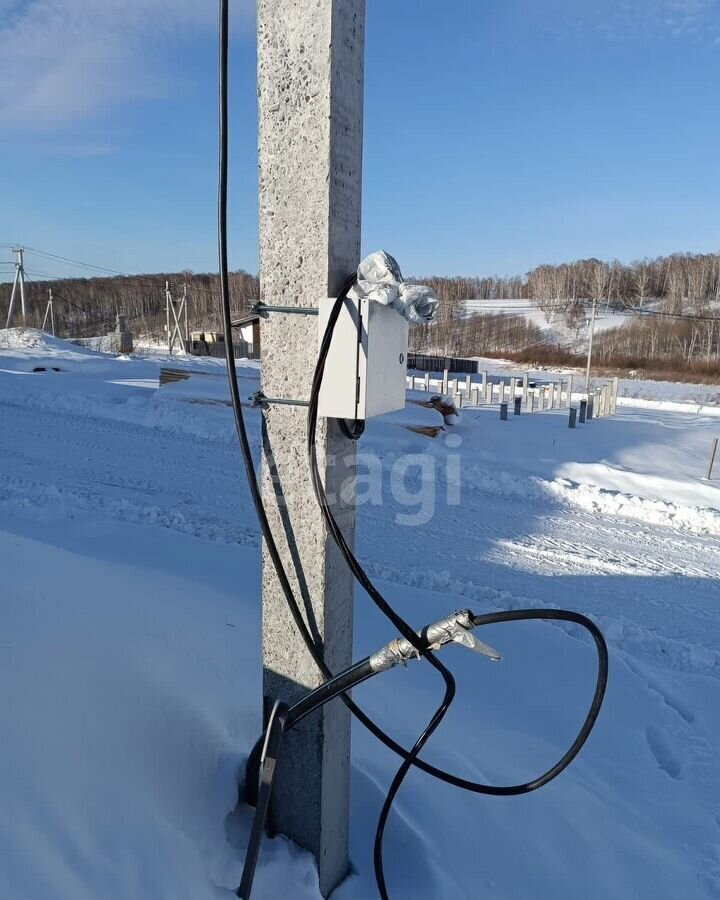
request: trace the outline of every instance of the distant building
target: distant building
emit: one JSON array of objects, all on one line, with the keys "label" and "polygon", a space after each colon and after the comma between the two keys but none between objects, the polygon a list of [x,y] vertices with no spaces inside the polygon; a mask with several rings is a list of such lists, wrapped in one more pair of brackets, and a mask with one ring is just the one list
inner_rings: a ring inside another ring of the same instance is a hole
[{"label": "distant building", "polygon": [[[233,344],[236,358],[260,359],[260,316],[256,314],[250,314],[232,322],[234,333]],[[190,339],[187,343],[187,352],[196,356],[209,356],[221,358],[225,356],[225,340],[223,332],[205,331],[196,331],[191,333]]]},{"label": "distant building", "polygon": [[257,314],[249,314],[241,318],[232,322],[232,327],[238,330],[241,340],[250,345],[259,352],[260,348],[260,316]]},{"label": "distant building", "polygon": [[127,324],[127,316],[119,312],[116,317],[116,330],[108,334],[110,351],[120,354],[131,354],[133,351],[133,335],[129,330]]}]

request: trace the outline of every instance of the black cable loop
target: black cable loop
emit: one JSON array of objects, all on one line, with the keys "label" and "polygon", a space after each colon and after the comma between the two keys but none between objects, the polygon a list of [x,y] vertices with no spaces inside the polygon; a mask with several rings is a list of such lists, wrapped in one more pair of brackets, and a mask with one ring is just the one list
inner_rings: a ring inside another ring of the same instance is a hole
[{"label": "black cable loop", "polygon": [[573,744],[558,762],[546,772],[534,780],[519,785],[495,786],[469,782],[454,777],[418,759],[418,755],[446,713],[455,691],[454,679],[448,669],[431,654],[426,651],[417,635],[391,607],[369,578],[349,546],[330,509],[318,469],[315,442],[319,394],[334,327],[350,289],[357,278],[352,275],[346,283],[331,312],[321,346],[313,380],[308,417],[308,452],[310,460],[312,484],[329,530],[356,579],[377,606],[421,655],[441,673],[446,682],[446,693],[443,703],[427,728],[410,751],[403,753],[404,761],[394,779],[382,810],[377,829],[374,851],[376,877],[382,900],[388,900],[382,867],[382,842],[385,828],[393,800],[411,766],[416,765],[439,779],[477,793],[512,796],[530,792],[543,786],[560,774],[575,757],[586,741],[599,713],[607,682],[607,649],[604,639],[597,626],[581,614],[562,610],[529,610],[494,613],[474,618],[477,625],[533,619],[553,619],[573,622],[586,628],[595,640],[599,662],[595,694],[589,712]]},{"label": "black cable loop", "polygon": [[365,420],[354,420],[338,419],[337,422],[340,429],[344,436],[349,440],[354,441],[358,441],[365,431]]},{"label": "black cable loop", "polygon": [[[308,420],[308,447],[314,486],[329,528],[357,580],[400,632],[445,679],[446,689],[443,702],[411,750],[405,749],[384,732],[345,692],[339,696],[360,722],[387,747],[404,760],[392,782],[378,823],[374,853],[376,876],[381,897],[388,900],[382,867],[382,839],[392,803],[407,772],[414,766],[444,782],[475,793],[502,796],[520,795],[537,789],[559,775],[575,757],[585,742],[597,718],[607,682],[607,646],[597,627],[584,615],[558,610],[529,610],[490,614],[476,617],[477,625],[536,618],[570,621],[585,627],[594,638],[599,658],[597,687],[589,713],[574,743],[556,765],[537,778],[524,784],[499,787],[466,780],[423,761],[418,755],[442,720],[454,696],[455,690],[454,679],[447,668],[423,648],[417,635],[389,605],[367,576],[347,544],[327,505],[317,469],[315,434],[317,422],[317,397],[334,325],[342,303],[357,276],[352,276],[347,282],[336,303],[323,340],[323,348],[316,368]],[[287,576],[263,505],[242,410],[232,343],[232,318],[230,306],[227,236],[228,138],[228,0],[219,0],[220,12],[219,47],[219,168],[218,191],[218,244],[222,313],[229,387],[235,423],[251,496],[266,546],[294,623],[321,674],[328,682],[334,677],[323,659],[321,648],[315,645]]]},{"label": "black cable loop", "polygon": [[382,900],[389,900],[386,887],[383,862],[383,837],[393,801],[407,773],[423,748],[437,729],[453,701],[456,691],[455,681],[450,671],[433,654],[429,653],[424,642],[404,619],[397,614],[374,585],[360,564],[345,538],[328,504],[326,492],[319,473],[316,446],[316,437],[319,395],[334,329],[350,289],[358,279],[354,273],[347,280],[331,311],[322,341],[314,374],[309,404],[307,445],[313,489],[329,531],[355,578],[378,608],[429,664],[439,672],[445,683],[445,693],[442,701],[429,723],[405,758],[394,778],[382,809],[377,828],[374,849],[374,865],[377,884]]}]

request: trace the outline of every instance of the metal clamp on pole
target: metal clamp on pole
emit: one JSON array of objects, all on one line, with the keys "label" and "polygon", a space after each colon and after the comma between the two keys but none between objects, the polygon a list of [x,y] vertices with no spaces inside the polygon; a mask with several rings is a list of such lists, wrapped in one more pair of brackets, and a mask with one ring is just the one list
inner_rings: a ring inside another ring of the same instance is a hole
[{"label": "metal clamp on pole", "polygon": [[251,306],[251,310],[264,318],[268,317],[270,313],[277,313],[319,316],[319,309],[311,307],[292,307],[286,306],[270,305],[259,302]]},{"label": "metal clamp on pole", "polygon": [[247,854],[243,870],[241,885],[235,894],[242,900],[250,900],[255,872],[270,806],[271,795],[280,751],[285,733],[289,706],[276,700],[268,725],[260,763],[258,797]]},{"label": "metal clamp on pole", "polygon": [[304,407],[309,407],[309,401],[280,398],[267,397],[262,391],[258,391],[250,396],[250,404],[252,408],[258,408],[267,409],[271,404]]}]

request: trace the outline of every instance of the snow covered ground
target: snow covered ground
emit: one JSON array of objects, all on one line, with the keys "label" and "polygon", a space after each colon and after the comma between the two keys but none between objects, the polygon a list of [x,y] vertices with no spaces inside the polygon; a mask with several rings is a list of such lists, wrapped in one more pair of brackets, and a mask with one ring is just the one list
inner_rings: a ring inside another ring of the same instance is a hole
[{"label": "snow covered ground", "polygon": [[[0,354],[0,555],[4,621],[0,659],[0,897],[15,900],[229,899],[239,879],[251,815],[233,809],[245,757],[260,728],[260,542],[238,456],[220,361],[171,360],[205,374],[157,389],[162,358],[109,357],[31,333],[6,335]],[[581,757],[556,782],[528,797],[500,799],[469,795],[412,773],[397,800],[386,842],[389,889],[394,900],[572,900],[712,898],[720,897],[720,491],[701,479],[711,438],[720,433],[717,416],[633,407],[570,432],[563,412],[499,420],[496,409],[466,410],[454,432],[430,440],[402,426],[439,423],[439,415],[410,403],[404,412],[371,422],[361,443],[360,472],[382,472],[359,509],[359,553],[401,613],[419,626],[461,606],[476,610],[563,605],[591,614],[604,629],[611,648],[611,677],[605,708]],[[459,698],[425,756],[469,779],[524,781],[555,761],[573,737],[592,693],[595,654],[576,632],[536,623],[488,629],[482,637],[505,654],[498,666],[456,647],[443,655],[458,675]],[[371,851],[375,822],[397,761],[358,726],[353,730],[352,873],[332,900],[367,900],[375,896]],[[378,677],[355,696],[397,738],[411,744],[441,696],[435,675],[419,665]],[[255,895],[260,900],[319,900],[313,859],[280,837],[264,844]],[[361,657],[394,636],[363,594],[356,597],[356,657]],[[240,369],[243,396],[257,390],[258,367],[253,362]],[[259,413],[248,410],[251,433],[259,443]]]}]

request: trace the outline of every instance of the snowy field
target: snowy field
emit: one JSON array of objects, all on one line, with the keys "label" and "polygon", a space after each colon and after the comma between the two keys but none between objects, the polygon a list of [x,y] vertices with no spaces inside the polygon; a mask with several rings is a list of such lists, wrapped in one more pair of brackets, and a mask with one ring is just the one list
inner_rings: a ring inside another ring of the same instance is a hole
[{"label": "snowy field", "polygon": [[[0,661],[0,898],[6,900],[218,900],[232,897],[242,869],[251,813],[233,810],[245,758],[259,731],[261,690],[259,537],[241,467],[220,361],[171,360],[205,374],[158,389],[162,357],[115,358],[30,333],[0,340],[0,563],[4,617]],[[402,614],[419,627],[454,610],[562,606],[590,614],[605,631],[611,650],[610,688],[597,727],[578,760],[551,785],[527,797],[502,799],[469,795],[413,772],[398,797],[385,840],[388,884],[392,900],[708,900],[720,897],[720,491],[702,478],[711,439],[720,433],[718,416],[634,406],[570,432],[564,411],[500,421],[496,409],[467,410],[453,432],[430,440],[402,426],[441,423],[435,412],[409,404],[405,411],[370,423],[361,443],[361,471],[382,473],[358,511],[360,556]],[[456,647],[442,655],[458,676],[458,700],[424,756],[467,778],[505,783],[532,778],[562,755],[582,720],[595,680],[594,650],[580,635],[550,624],[488,628],[480,637],[503,652],[497,666]],[[372,867],[374,824],[398,762],[359,726],[353,728],[352,873],[332,900],[370,900],[376,896]],[[412,744],[442,695],[436,676],[418,665],[383,675],[359,689],[354,697],[400,740]],[[264,843],[254,897],[258,900],[319,900],[313,860],[281,837]],[[356,658],[362,657],[395,636],[360,592],[356,599]],[[240,369],[242,396],[257,390],[259,370],[252,362]],[[258,446],[260,414],[248,410],[250,432]]]},{"label": "snowy field", "polygon": [[[577,352],[581,352],[587,348],[588,337],[589,309],[587,313],[587,323],[580,329],[570,328],[564,320],[563,312],[568,301],[545,301],[549,308],[547,312],[539,307],[536,301],[529,299],[471,299],[463,302],[463,315],[468,318],[481,315],[496,315],[500,314],[521,316],[543,332],[545,339],[550,342],[573,348]],[[619,327],[628,322],[631,314],[623,311],[619,311],[599,304],[595,324],[595,333]],[[554,302],[556,309],[551,309]]]}]

